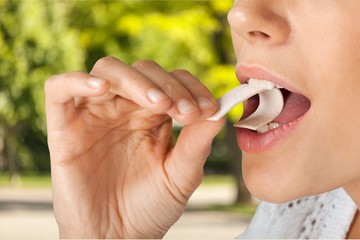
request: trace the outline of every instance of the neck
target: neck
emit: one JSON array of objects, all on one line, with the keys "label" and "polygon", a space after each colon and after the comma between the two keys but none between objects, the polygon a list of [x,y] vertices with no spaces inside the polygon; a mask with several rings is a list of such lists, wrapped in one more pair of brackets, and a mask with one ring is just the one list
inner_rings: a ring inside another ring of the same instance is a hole
[{"label": "neck", "polygon": [[[350,183],[345,186],[344,187],[345,190],[355,203],[356,204],[358,209],[360,209],[360,179],[358,180],[356,180]],[[358,211],[355,216],[353,220],[349,230],[347,234],[347,239],[359,239],[360,237],[360,218],[359,211]]]},{"label": "neck", "polygon": [[360,179],[358,179],[354,181],[350,183],[349,183],[346,185],[344,187],[345,190],[355,203],[357,206],[359,210],[360,208]]}]

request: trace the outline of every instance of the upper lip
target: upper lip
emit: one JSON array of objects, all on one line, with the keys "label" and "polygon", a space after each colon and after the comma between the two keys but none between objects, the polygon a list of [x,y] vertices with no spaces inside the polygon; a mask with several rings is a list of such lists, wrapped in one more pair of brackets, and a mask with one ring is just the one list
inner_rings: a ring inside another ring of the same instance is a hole
[{"label": "upper lip", "polygon": [[272,73],[268,70],[266,70],[262,67],[256,66],[251,66],[239,65],[236,70],[236,75],[241,84],[246,83],[252,78],[262,80],[266,80],[271,82],[284,88],[291,92],[298,93],[302,93],[297,89],[288,81],[284,80],[284,78],[279,76],[277,75],[279,74]]}]

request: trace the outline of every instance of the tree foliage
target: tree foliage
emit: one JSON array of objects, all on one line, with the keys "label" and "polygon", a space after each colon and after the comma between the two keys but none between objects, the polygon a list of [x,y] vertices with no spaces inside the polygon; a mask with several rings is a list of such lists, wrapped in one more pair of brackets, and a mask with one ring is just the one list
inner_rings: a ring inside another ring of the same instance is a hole
[{"label": "tree foliage", "polygon": [[[4,152],[6,163],[1,165],[6,169],[10,169],[14,161],[13,170],[45,171],[49,170],[49,159],[46,144],[46,135],[43,86],[46,79],[53,74],[76,70],[89,71],[97,59],[107,55],[112,55],[130,64],[140,59],[153,59],[168,70],[180,68],[187,69],[200,78],[213,92],[216,97],[237,84],[234,72],[234,58],[226,15],[233,2],[232,0],[194,1],[174,1],[170,0],[156,1],[143,0],[115,1],[16,1],[2,0],[0,4],[0,133],[6,146]],[[239,118],[239,109],[235,118]]]}]

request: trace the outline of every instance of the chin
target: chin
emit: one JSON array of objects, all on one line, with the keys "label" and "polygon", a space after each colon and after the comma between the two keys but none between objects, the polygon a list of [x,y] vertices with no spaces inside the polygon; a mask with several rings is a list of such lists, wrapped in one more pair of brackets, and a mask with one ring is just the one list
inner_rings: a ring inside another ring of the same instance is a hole
[{"label": "chin", "polygon": [[[256,164],[257,159],[249,159],[246,156],[243,160],[243,176],[245,184],[249,191],[255,198],[272,203],[284,203],[303,197],[318,193],[312,187],[308,185],[306,181],[300,173],[286,166],[277,166],[271,159],[261,160],[263,164]],[[270,162],[271,160],[272,164],[265,164]],[[278,159],[280,163],[282,159]]]},{"label": "chin", "polygon": [[282,191],[278,188],[269,188],[268,185],[264,186],[259,184],[251,184],[251,181],[245,181],[245,183],[250,193],[256,198],[260,200],[272,203],[285,203],[293,200],[298,198],[300,197],[296,194],[289,194],[289,191]]},{"label": "chin", "polygon": [[284,194],[284,192],[276,191],[269,191],[269,189],[254,187],[249,186],[248,189],[252,196],[262,201],[271,202],[269,203],[279,204],[289,202],[295,199],[301,198],[299,196],[295,195],[287,194],[289,193]]}]

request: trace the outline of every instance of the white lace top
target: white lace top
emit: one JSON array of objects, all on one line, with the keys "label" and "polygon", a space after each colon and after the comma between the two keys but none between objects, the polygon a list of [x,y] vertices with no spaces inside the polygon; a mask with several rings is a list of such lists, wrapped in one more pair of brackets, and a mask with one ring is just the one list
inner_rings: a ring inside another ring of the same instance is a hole
[{"label": "white lace top", "polygon": [[344,190],[341,188],[330,192],[315,196],[307,197],[284,204],[273,204],[265,202],[261,202],[258,207],[254,216],[245,232],[236,238],[240,239],[263,238],[284,239],[288,238],[297,239],[330,239],[345,239],[357,209],[356,205]]}]

